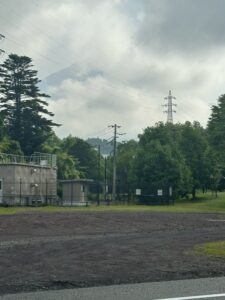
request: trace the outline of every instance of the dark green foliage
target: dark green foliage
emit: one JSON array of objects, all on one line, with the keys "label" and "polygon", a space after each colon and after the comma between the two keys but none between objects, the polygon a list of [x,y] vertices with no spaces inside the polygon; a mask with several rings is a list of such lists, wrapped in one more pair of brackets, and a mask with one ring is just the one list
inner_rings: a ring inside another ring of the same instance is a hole
[{"label": "dark green foliage", "polygon": [[8,153],[18,155],[22,155],[23,153],[18,142],[13,140],[5,136],[1,141],[0,144],[0,153]]},{"label": "dark green foliage", "polygon": [[40,92],[38,86],[39,81],[37,77],[37,71],[33,70],[32,60],[28,57],[24,56],[19,56],[15,54],[11,54],[5,62],[0,65],[0,106],[4,124],[8,131],[9,136],[14,140],[18,141],[22,149],[25,154],[31,154],[35,151],[40,150],[41,145],[46,141],[51,134],[53,126],[59,126],[46,117],[51,117],[54,115],[46,109],[48,104],[44,99],[49,98],[49,96]]},{"label": "dark green foliage", "polygon": [[212,110],[210,118],[209,118],[207,130],[208,134],[209,141],[214,150],[217,154],[219,158],[221,164],[225,167],[225,158],[224,154],[225,144],[225,95],[222,95],[218,100],[218,105],[216,105],[212,106]]},{"label": "dark green foliage", "polygon": [[79,166],[79,162],[77,158],[70,155],[67,151],[63,149],[63,142],[54,134],[52,134],[49,138],[43,145],[41,150],[44,152],[55,154],[57,155],[58,178],[59,179],[73,179],[80,178],[84,177],[84,173],[78,170]]},{"label": "dark green foliage", "polygon": [[180,140],[181,138],[180,125],[158,123],[155,127],[150,127],[146,128],[143,134],[139,136],[140,142],[140,146],[136,157],[135,164],[137,183],[138,187],[142,189],[144,194],[156,194],[157,189],[161,189],[168,190],[169,186],[173,187],[174,192],[184,195],[188,192],[191,186],[191,174],[189,166],[185,164],[185,159],[180,149]]},{"label": "dark green foliage", "polygon": [[133,168],[133,163],[136,156],[137,152],[138,143],[134,140],[129,140],[131,141],[124,142],[119,144],[117,150],[117,188],[118,192],[123,193],[127,193],[129,194],[134,191],[135,177],[136,179],[135,174]]},{"label": "dark green foliage", "polygon": [[191,171],[192,179],[192,195],[195,199],[196,190],[201,188],[204,189],[206,188],[210,175],[209,164],[207,152],[208,147],[208,143],[205,130],[204,130],[197,121],[192,124],[189,122],[187,122],[183,125],[181,125],[181,140],[180,142],[181,150],[185,159],[186,164],[187,164]]},{"label": "dark green foliage", "polygon": [[225,149],[225,99],[225,95],[223,95],[219,97],[217,105],[212,106],[212,110],[211,115],[208,122],[208,133],[210,142],[213,146],[219,153],[223,150]]},{"label": "dark green foliage", "polygon": [[78,170],[84,174],[85,178],[93,179],[97,180],[98,178],[98,154],[96,149],[95,149],[89,144],[85,141],[77,137],[68,136],[68,137],[63,139],[62,142],[62,150],[66,152],[71,156],[75,158],[79,161],[79,165]]},{"label": "dark green foliage", "polygon": [[210,144],[211,150],[211,158],[213,166],[211,173],[211,183],[214,187],[214,190],[218,188],[223,189],[225,188],[225,157],[224,153],[225,145],[225,94],[219,97],[217,105],[212,106],[212,110],[211,115],[209,119],[207,129],[208,139]]},{"label": "dark green foliage", "polygon": [[146,128],[143,134],[139,136],[139,146],[135,162],[135,169],[137,181],[136,185],[143,189],[144,193],[151,194],[155,194],[157,189],[168,189],[168,186],[172,186],[176,194],[184,195],[191,192],[194,200],[197,189],[205,190],[213,186],[213,189],[218,184],[220,176],[220,172],[215,161],[215,157],[212,150],[209,146],[205,129],[197,122],[192,123],[187,122],[184,124],[167,124],[159,123],[155,126]]}]

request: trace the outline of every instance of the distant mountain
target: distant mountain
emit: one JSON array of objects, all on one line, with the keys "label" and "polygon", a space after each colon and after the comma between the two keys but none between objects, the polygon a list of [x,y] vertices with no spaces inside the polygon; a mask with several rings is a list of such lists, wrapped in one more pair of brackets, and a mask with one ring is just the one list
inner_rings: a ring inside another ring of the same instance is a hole
[{"label": "distant mountain", "polygon": [[57,86],[61,84],[64,80],[70,79],[80,81],[84,81],[88,79],[88,78],[92,78],[103,75],[103,72],[99,70],[95,69],[82,69],[76,65],[72,65],[68,67],[60,70],[60,71],[53,73],[44,79],[43,80],[40,84],[40,88],[45,91],[47,90],[49,86]]},{"label": "distant mountain", "polygon": [[89,138],[85,141],[87,142],[92,146],[97,147],[95,146],[100,145],[100,151],[102,155],[108,155],[112,154],[113,149],[113,145],[106,140],[105,139],[95,138]]}]

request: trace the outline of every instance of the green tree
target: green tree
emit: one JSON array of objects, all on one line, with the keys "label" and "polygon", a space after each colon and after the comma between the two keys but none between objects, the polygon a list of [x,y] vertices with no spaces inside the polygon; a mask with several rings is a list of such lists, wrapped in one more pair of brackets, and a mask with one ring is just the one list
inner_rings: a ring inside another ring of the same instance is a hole
[{"label": "green tree", "polygon": [[[62,149],[70,155],[79,161],[79,171],[87,178],[98,180],[98,154],[96,150],[90,145],[85,141],[77,137],[73,137],[70,135],[62,140]],[[101,174],[103,173],[101,169]]]},{"label": "green tree", "polygon": [[48,118],[53,116],[53,114],[47,110],[48,103],[44,100],[50,96],[40,92],[38,85],[40,81],[37,77],[37,71],[33,70],[32,60],[28,57],[24,56],[19,56],[11,53],[4,63],[0,65],[0,104],[1,114],[3,118],[4,125],[5,125],[11,138],[19,142],[22,149],[25,154],[30,154],[40,149],[41,145],[45,142],[52,133],[52,127],[59,125],[54,123]]},{"label": "green tree", "polygon": [[177,194],[185,195],[190,188],[191,182],[190,170],[186,165],[183,157],[181,153],[178,148],[172,147],[168,144],[163,146],[157,139],[151,140],[144,144],[140,141],[140,146],[135,161],[135,165],[137,182],[137,186],[142,189],[144,194],[156,194],[157,189],[163,189],[167,191],[170,185],[173,189],[174,193]]},{"label": "green tree", "polygon": [[186,124],[181,125],[181,139],[180,144],[181,150],[185,159],[186,165],[190,168],[192,177],[192,196],[194,200],[196,197],[196,190],[201,188],[204,190],[207,186],[210,175],[210,167],[207,153],[208,147],[208,143],[205,130],[201,126],[198,121],[192,124],[189,122],[184,123]]},{"label": "green tree", "polygon": [[0,153],[6,153],[18,155],[22,155],[23,153],[18,142],[10,139],[11,138],[5,137],[1,140],[0,145]]},{"label": "green tree", "polygon": [[221,190],[225,188],[225,158],[224,154],[225,144],[225,95],[221,95],[218,100],[217,105],[212,106],[211,116],[210,117],[207,126],[207,134],[211,150],[211,155],[210,157],[212,162],[213,170],[211,170],[211,185],[214,190],[219,188]]},{"label": "green tree", "polygon": [[223,169],[222,169],[218,160],[218,157],[216,153],[212,148],[213,147],[208,147],[207,152],[207,158],[208,168],[207,179],[208,177],[207,187],[216,193],[216,197],[217,196],[217,192],[219,189],[223,189],[224,183],[224,178],[222,174]]},{"label": "green tree", "polygon": [[58,172],[57,173],[58,179],[72,179],[83,178],[84,176],[83,172],[79,170],[79,161],[74,157],[67,153],[68,152],[63,149],[63,144],[61,140],[54,134],[52,134],[48,140],[44,143],[42,147],[42,151],[47,153],[56,154],[57,156],[57,168]]},{"label": "green tree", "polygon": [[208,136],[210,143],[219,156],[220,157],[220,161],[225,165],[224,149],[225,149],[225,95],[221,95],[218,100],[218,104],[213,106],[212,107],[211,115],[209,119],[207,128]]},{"label": "green tree", "polygon": [[117,151],[117,191],[123,193],[128,193],[128,196],[133,192],[135,188],[134,183],[135,185],[135,176],[133,168],[133,163],[137,154],[138,144],[135,140],[129,140],[129,141],[118,144]]}]

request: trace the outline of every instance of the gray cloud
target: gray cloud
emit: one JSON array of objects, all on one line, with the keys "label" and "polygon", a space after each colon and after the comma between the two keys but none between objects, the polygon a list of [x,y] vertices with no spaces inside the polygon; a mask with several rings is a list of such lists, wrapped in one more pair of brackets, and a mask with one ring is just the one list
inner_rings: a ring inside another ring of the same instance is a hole
[{"label": "gray cloud", "polygon": [[151,1],[142,1],[143,7],[143,11],[145,15],[143,22],[136,34],[137,43],[138,42],[151,48],[154,47],[163,52],[172,51],[189,52],[200,51],[204,53],[209,51],[210,48],[218,47],[225,44],[225,34],[224,30],[225,22],[224,16],[225,6],[225,2],[222,0],[217,0],[213,1],[209,0],[197,0],[199,1],[188,0],[155,1],[149,0]]},{"label": "gray cloud", "polygon": [[12,52],[32,57],[41,79],[46,78],[42,85],[52,97],[49,108],[55,113],[55,121],[64,124],[56,131],[61,137],[70,134],[86,137],[92,132],[98,131],[109,124],[117,122],[124,126],[128,137],[135,137],[143,128],[167,117],[162,112],[163,100],[170,88],[177,98],[178,108],[174,119],[180,122],[197,119],[205,125],[210,113],[209,108],[224,91],[225,64],[224,23],[225,2],[221,0],[138,0],[20,0],[2,0],[0,4],[0,24],[2,33],[8,38],[1,45],[8,53]]}]

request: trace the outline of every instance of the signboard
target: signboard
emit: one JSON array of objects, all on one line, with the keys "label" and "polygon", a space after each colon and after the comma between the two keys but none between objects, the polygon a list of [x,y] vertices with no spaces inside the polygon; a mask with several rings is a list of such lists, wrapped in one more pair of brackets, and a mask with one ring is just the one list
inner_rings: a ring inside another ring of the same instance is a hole
[{"label": "signboard", "polygon": [[158,189],[157,192],[158,197],[159,196],[163,196],[163,190],[162,189]]},{"label": "signboard", "polygon": [[141,195],[141,189],[136,189],[136,195],[139,196]]},{"label": "signboard", "polygon": [[172,187],[170,185],[169,190],[169,195],[171,198],[172,194]]}]

